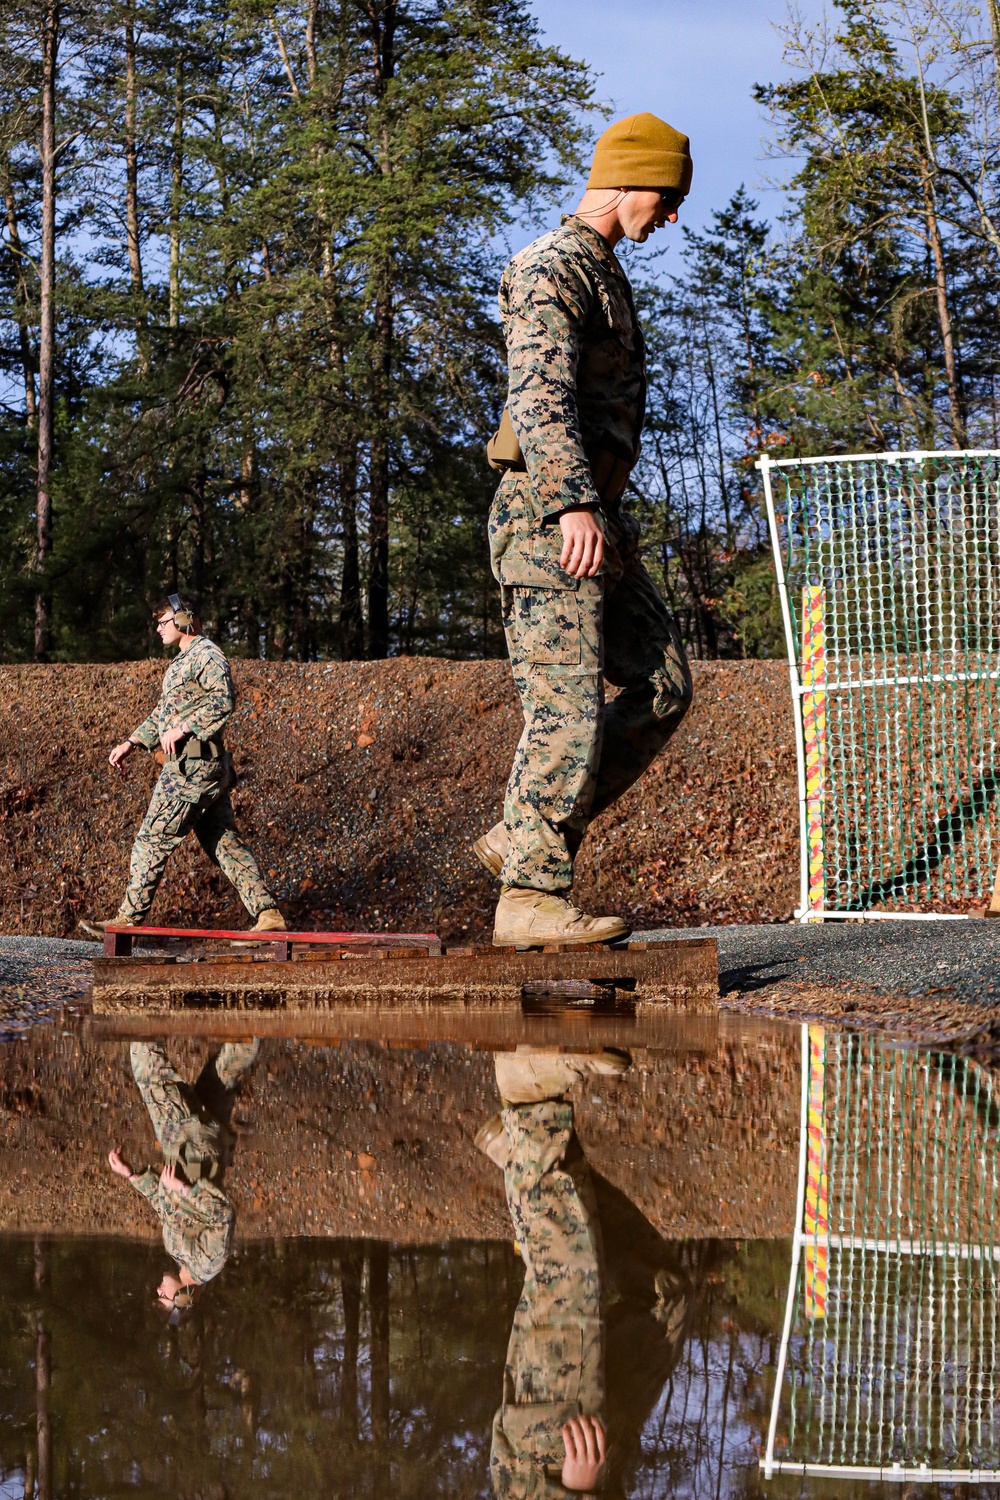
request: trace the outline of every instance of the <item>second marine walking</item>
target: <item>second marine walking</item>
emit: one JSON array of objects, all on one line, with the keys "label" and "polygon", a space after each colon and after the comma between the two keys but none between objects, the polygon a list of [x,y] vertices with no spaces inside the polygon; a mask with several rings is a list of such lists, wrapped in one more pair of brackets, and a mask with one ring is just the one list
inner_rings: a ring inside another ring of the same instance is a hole
[{"label": "second marine walking", "polygon": [[[259,931],[285,930],[285,921],[253,855],[238,835],[230,795],[236,780],[232,760],[224,742],[224,728],[235,707],[235,693],[229,663],[221,649],[201,632],[201,622],[191,601],[173,593],[156,606],[157,629],[165,646],[179,645],[179,652],[166,671],[160,701],[148,718],[110,752],[109,763],[120,771],[137,746],[161,755],[163,765],[147,811],[132,846],[128,883],[113,925],[141,925],[146,921],[171,852],[192,831],[209,857],[233,885]],[[81,922],[85,930],[99,933],[109,922]]]}]

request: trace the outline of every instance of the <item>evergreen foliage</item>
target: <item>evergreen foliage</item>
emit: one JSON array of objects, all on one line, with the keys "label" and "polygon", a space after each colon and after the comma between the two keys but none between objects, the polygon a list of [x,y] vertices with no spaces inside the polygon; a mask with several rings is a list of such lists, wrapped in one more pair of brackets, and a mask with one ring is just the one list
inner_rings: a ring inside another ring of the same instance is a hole
[{"label": "evergreen foliage", "polygon": [[[295,660],[423,652],[475,657],[504,651],[484,529],[494,481],[482,451],[502,407],[505,379],[494,292],[506,249],[527,241],[541,211],[582,178],[595,96],[587,67],[544,44],[525,0],[101,0],[23,0],[0,7],[0,169],[4,198],[0,262],[0,658],[111,659],[151,650],[148,602],[176,582],[199,597],[213,633],[231,652]],[[641,251],[630,266],[649,345],[649,403],[643,454],[629,493],[645,524],[648,560],[698,656],[784,654],[754,458],[758,455],[997,445],[997,303],[1000,290],[1000,37],[969,0],[837,0],[830,29],[787,28],[787,79],[756,91],[772,118],[774,151],[795,161],[787,215],[772,228],[743,188],[702,233],[673,238],[664,277]]]}]

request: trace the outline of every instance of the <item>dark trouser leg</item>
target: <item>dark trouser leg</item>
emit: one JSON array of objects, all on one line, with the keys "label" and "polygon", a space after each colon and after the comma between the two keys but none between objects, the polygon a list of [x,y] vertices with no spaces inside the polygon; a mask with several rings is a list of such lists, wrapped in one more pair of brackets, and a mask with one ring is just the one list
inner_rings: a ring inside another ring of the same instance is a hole
[{"label": "dark trouser leg", "polygon": [[195,1092],[219,1121],[228,1119],[241,1077],[251,1068],[259,1053],[261,1039],[253,1038],[247,1041],[225,1043],[217,1054],[206,1062],[195,1084]]},{"label": "dark trouser leg", "polygon": [[607,680],[622,690],[606,707],[603,745],[591,809],[591,818],[608,807],[639,779],[679,726],[692,700],[691,673],[675,621],[667,609],[628,537],[621,544],[623,571],[617,582],[610,578],[604,608],[604,669]]},{"label": "dark trouser leg", "polygon": [[252,853],[239,837],[228,791],[225,791],[194,821],[194,832],[206,854],[220,869],[236,890],[247,911],[254,918],[276,905],[275,899],[264,879]]}]

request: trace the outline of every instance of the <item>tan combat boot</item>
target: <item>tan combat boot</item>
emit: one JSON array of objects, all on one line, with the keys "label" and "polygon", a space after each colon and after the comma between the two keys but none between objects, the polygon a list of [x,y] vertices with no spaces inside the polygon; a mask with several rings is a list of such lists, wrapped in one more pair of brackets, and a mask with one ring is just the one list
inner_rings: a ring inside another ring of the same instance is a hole
[{"label": "tan combat boot", "polygon": [[282,931],[286,930],[286,921],[278,908],[273,907],[265,910],[258,915],[255,925],[249,930],[253,932],[261,932]]},{"label": "tan combat boot", "polygon": [[138,926],[142,924],[119,914],[110,919],[94,920],[86,918],[78,918],[78,928],[92,938],[103,939],[106,929],[112,926]]},{"label": "tan combat boot", "polygon": [[[592,1053],[562,1053],[549,1048],[536,1048],[522,1045],[513,1053],[498,1054],[494,1062],[498,1088],[505,1105],[530,1104],[563,1098],[583,1077],[598,1075],[618,1076],[626,1072],[632,1064],[629,1053],[607,1049]],[[491,1159],[497,1160],[491,1151],[484,1147]]]},{"label": "tan combat boot", "polygon": [[620,918],[611,916],[591,917],[586,915],[565,898],[554,893],[522,888],[503,886],[496,911],[493,946],[538,946],[546,944],[562,944],[585,945],[615,941],[627,937],[632,928]]},{"label": "tan combat boot", "polygon": [[504,822],[501,820],[472,845],[472,851],[494,878],[499,878],[507,855],[509,843]]}]

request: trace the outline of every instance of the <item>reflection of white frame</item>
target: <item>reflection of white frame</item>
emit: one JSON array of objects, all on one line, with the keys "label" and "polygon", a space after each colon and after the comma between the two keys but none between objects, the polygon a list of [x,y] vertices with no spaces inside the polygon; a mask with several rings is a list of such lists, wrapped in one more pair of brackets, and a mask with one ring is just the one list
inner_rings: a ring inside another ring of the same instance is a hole
[{"label": "reflection of white frame", "polygon": [[880,1256],[909,1256],[915,1259],[988,1260],[1000,1264],[1000,1246],[942,1241],[927,1244],[902,1237],[876,1238],[820,1232],[805,1229],[808,1138],[809,1074],[809,1025],[801,1024],[801,1066],[802,1070],[799,1159],[791,1262],[783,1328],[775,1374],[775,1382],[765,1452],[759,1463],[765,1480],[779,1474],[828,1478],[863,1479],[887,1482],[975,1484],[1000,1482],[1000,1466],[993,1469],[945,1468],[897,1463],[879,1466],[839,1464],[775,1458],[775,1445],[797,1299],[803,1246],[864,1252]]},{"label": "reflection of white frame", "polygon": [[[806,775],[804,745],[802,699],[805,692],[799,669],[800,649],[794,626],[771,483],[771,469],[805,467],[821,464],[882,461],[889,464],[927,459],[958,458],[1000,458],[1000,450],[966,450],[893,452],[820,456],[809,458],[775,459],[764,453],[754,464],[762,476],[769,532],[786,642],[794,724],[799,808],[800,872],[800,903],[795,915],[800,922],[832,920],[968,920],[968,913],[864,910],[852,911],[809,909]],[[928,678],[913,677],[898,680],[904,682],[964,680],[964,674],[947,674]],[[985,674],[993,680],[1000,680],[1000,670]],[[856,686],[870,686],[875,684],[860,683]]]},{"label": "reflection of white frame", "polygon": [[775,1378],[775,1387],[769,1424],[766,1451],[761,1463],[765,1479],[770,1479],[776,1470],[782,1471],[782,1465],[774,1460],[774,1447],[795,1304],[801,1251],[805,1237],[802,1225],[804,1221],[808,1124],[809,1039],[807,1023],[801,1023],[801,1065],[800,1140],[791,1266],[783,1329]]}]

